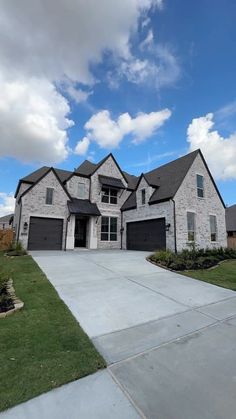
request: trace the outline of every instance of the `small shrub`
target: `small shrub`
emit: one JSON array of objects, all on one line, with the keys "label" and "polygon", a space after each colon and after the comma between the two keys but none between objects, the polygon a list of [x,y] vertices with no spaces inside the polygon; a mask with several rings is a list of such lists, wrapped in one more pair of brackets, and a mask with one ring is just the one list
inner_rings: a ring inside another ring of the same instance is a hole
[{"label": "small shrub", "polygon": [[17,242],[13,242],[7,252],[7,255],[10,256],[19,256],[26,255],[27,253],[27,252],[24,248],[21,242],[19,241]]},{"label": "small shrub", "polygon": [[225,248],[205,249],[197,249],[194,245],[189,249],[185,249],[180,252],[176,254],[169,250],[163,251],[158,251],[151,255],[150,259],[156,263],[171,269],[180,271],[183,270],[187,270],[206,269],[216,265],[221,261],[228,259],[236,259],[236,250],[232,249]]}]

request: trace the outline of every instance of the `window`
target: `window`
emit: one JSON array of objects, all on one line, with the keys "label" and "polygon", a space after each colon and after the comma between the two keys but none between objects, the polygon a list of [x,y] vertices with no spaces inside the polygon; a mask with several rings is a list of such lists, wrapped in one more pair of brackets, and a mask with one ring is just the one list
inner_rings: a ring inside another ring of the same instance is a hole
[{"label": "window", "polygon": [[202,175],[198,175],[197,173],[196,177],[197,181],[197,196],[201,198],[204,198],[204,179]]},{"label": "window", "polygon": [[117,241],[117,218],[113,217],[102,217],[101,222],[101,240],[104,241]]},{"label": "window", "polygon": [[216,216],[214,215],[210,215],[210,227],[211,241],[214,242],[217,240],[217,223]]},{"label": "window", "polygon": [[141,191],[141,202],[143,206],[146,202],[146,191],[147,190],[143,189]]},{"label": "window", "polygon": [[191,212],[187,212],[187,219],[188,237],[188,241],[195,241],[195,213]]},{"label": "window", "polygon": [[83,199],[85,198],[85,184],[80,182],[78,184],[78,198]]},{"label": "window", "polygon": [[103,187],[102,190],[102,195],[101,200],[103,203],[116,204],[117,204],[117,190]]},{"label": "window", "polygon": [[47,188],[46,191],[46,201],[45,201],[47,205],[52,205],[53,203],[53,188]]}]

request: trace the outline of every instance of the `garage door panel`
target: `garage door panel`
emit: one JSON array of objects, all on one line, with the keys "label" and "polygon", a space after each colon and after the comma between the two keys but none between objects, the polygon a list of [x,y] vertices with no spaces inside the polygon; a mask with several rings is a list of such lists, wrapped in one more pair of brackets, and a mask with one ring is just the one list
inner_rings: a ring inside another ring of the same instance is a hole
[{"label": "garage door panel", "polygon": [[63,219],[58,219],[38,217],[31,217],[30,220],[29,234],[28,247],[29,250],[62,250],[62,241],[63,223]]},{"label": "garage door panel", "polygon": [[166,249],[166,239],[165,222],[165,218],[159,218],[161,219],[156,219],[132,222],[127,223],[127,250],[144,250],[151,251],[161,249]]}]

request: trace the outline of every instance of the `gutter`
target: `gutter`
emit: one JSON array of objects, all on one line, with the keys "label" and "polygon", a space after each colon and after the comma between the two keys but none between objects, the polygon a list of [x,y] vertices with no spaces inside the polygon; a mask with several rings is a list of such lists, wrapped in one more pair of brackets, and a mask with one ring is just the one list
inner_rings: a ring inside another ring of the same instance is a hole
[{"label": "gutter", "polygon": [[171,200],[173,203],[173,208],[174,224],[174,243],[175,253],[177,253],[177,245],[176,230],[176,210],[175,203],[174,199],[171,198]]}]

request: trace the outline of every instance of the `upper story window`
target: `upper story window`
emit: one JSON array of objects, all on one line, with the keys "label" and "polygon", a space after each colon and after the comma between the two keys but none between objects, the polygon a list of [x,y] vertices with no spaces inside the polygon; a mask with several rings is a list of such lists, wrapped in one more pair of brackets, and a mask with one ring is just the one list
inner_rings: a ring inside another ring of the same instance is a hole
[{"label": "upper story window", "polygon": [[53,195],[54,189],[52,188],[46,188],[46,196],[45,203],[48,205],[52,205],[53,203]]},{"label": "upper story window", "polygon": [[217,220],[215,215],[210,215],[210,227],[211,241],[215,242],[216,240],[217,242]]},{"label": "upper story window", "polygon": [[195,241],[195,213],[191,212],[187,212],[187,221],[188,237],[188,241]]},{"label": "upper story window", "polygon": [[102,189],[101,200],[103,203],[116,204],[117,204],[117,190],[103,187]]},{"label": "upper story window", "polygon": [[78,185],[78,198],[83,199],[85,198],[85,184],[81,182],[79,182]]},{"label": "upper story window", "polygon": [[204,198],[204,177],[202,175],[198,175],[197,173],[196,177],[197,187],[197,196],[201,198]]},{"label": "upper story window", "polygon": [[141,202],[143,206],[146,202],[146,191],[147,190],[143,189],[141,191]]}]

